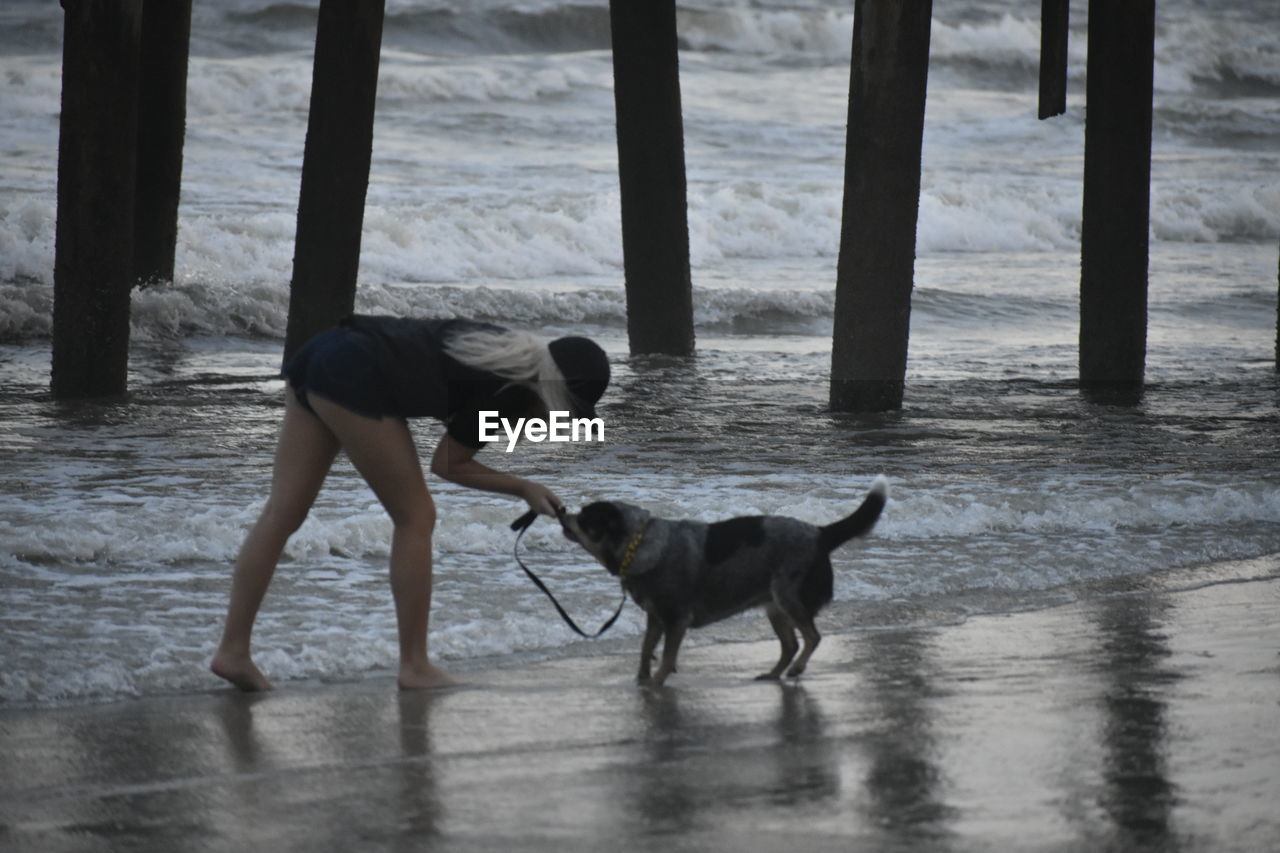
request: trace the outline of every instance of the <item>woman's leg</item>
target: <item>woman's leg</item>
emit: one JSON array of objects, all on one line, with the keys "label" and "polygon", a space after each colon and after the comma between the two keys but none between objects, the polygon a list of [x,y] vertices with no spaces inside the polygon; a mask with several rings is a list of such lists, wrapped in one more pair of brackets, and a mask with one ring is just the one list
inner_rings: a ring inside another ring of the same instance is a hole
[{"label": "woman's leg", "polygon": [[394,526],[390,563],[390,577],[397,618],[400,655],[399,683],[402,688],[439,687],[454,683],[452,679],[429,661],[427,638],[432,586],[432,537],[435,521],[435,506],[425,483],[417,451],[406,421],[394,417],[375,420],[356,414],[328,400],[311,395],[312,407],[336,437],[358,472],[366,480],[390,516]]},{"label": "woman's leg", "polygon": [[277,447],[270,495],[256,523],[247,536],[237,557],[223,636],[210,668],[215,673],[245,691],[267,690],[272,686],[252,661],[250,645],[253,625],[287,540],[304,521],[328,472],[339,446],[334,434],[322,421],[299,404],[292,390],[286,388],[286,407]]}]

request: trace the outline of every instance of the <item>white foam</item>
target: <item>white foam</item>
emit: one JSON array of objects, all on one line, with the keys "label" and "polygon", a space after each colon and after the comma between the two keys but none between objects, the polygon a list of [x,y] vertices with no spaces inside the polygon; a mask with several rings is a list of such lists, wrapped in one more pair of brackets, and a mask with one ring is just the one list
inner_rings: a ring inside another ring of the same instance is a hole
[{"label": "white foam", "polygon": [[[1214,242],[1234,240],[1252,240],[1269,238],[1280,232],[1280,186],[1181,180],[1158,183],[1152,187],[1151,232],[1156,239],[1183,242]],[[1160,178],[1160,170],[1157,165],[1155,175]]]},{"label": "white foam", "polygon": [[[500,317],[499,302],[511,300],[515,319],[536,321],[559,310],[567,322],[621,323],[622,258],[607,57],[594,52],[446,58],[389,47],[383,66],[384,83],[360,267],[362,305],[396,311],[416,307]],[[144,338],[200,333],[280,336],[292,267],[297,195],[311,69],[305,55],[280,51],[192,59],[176,286],[137,293],[135,331]],[[841,72],[812,68],[821,85],[803,96],[804,110],[782,109],[762,99],[785,99],[802,75],[771,66],[749,79],[762,81],[759,95],[742,91],[746,77],[709,55],[688,64],[694,100],[707,115],[690,123],[689,220],[693,266],[711,277],[741,261],[834,260],[839,247],[843,137],[831,127],[844,120]],[[1075,252],[1080,238],[1080,110],[1052,123],[1029,120],[1034,95],[1019,84],[980,90],[952,80],[932,89],[917,245],[922,256],[951,252]],[[1273,99],[1230,100],[1188,96],[1162,100],[1171,132],[1193,131],[1171,154],[1159,149],[1153,173],[1152,232],[1156,240],[1181,242],[1272,241],[1280,228],[1280,189],[1255,177],[1272,171],[1265,153],[1227,155],[1212,145],[1199,148],[1201,129],[1269,138],[1280,115]],[[13,191],[0,198],[0,336],[9,341],[49,335],[53,262],[55,159],[60,80],[56,56],[0,56],[6,82],[5,132],[14,141],[3,177]],[[684,9],[694,50],[825,54],[848,42],[849,16],[819,9]],[[1240,20],[1211,21],[1181,14],[1162,33],[1162,62],[1223,76],[1273,79],[1275,48]],[[974,21],[934,23],[934,54],[949,60],[1021,66],[1036,49],[1033,21],[1004,14]],[[828,317],[827,298],[793,290],[773,297],[730,295],[719,287],[698,305],[700,325],[757,328],[771,320],[792,327]],[[562,298],[516,295],[501,283],[557,279],[610,284],[609,288]],[[478,309],[459,308],[461,292],[410,295],[388,287],[405,281],[496,286],[466,293]],[[466,108],[426,133],[419,115],[429,100],[492,105],[475,113]],[[488,120],[529,138],[517,151],[483,130]],[[793,164],[783,154],[807,152]]]},{"label": "white foam", "polygon": [[[223,501],[181,511],[158,496],[126,509],[101,501],[62,510],[27,506],[30,519],[0,511],[0,566],[8,579],[6,625],[14,655],[0,678],[0,704],[77,702],[161,691],[198,689],[211,683],[204,671],[221,616],[231,559],[259,504],[238,508]],[[1274,551],[1280,546],[1280,486],[1236,476],[1215,483],[1175,476],[1134,482],[1074,475],[1029,488],[988,481],[934,483],[910,476],[895,483],[895,497],[870,536],[836,552],[838,601],[867,603],[917,595],[949,595],[991,590],[1027,593],[1067,583]],[[257,629],[258,661],[275,679],[349,677],[395,670],[395,627],[385,571],[390,524],[365,488],[342,476],[292,541]],[[509,560],[513,535],[506,525],[519,506],[490,496],[449,488],[437,533],[432,651],[444,661],[560,649],[574,640]],[[584,492],[633,500],[665,516],[714,520],[744,513],[784,513],[821,525],[847,515],[865,496],[867,476],[776,470],[763,474],[744,464],[741,471],[684,482],[677,475],[637,477],[625,483],[578,474]],[[533,526],[521,545],[525,556],[582,623],[604,617],[616,601],[617,585],[550,522]],[[69,619],[83,622],[78,633],[31,631],[23,620]],[[626,644],[640,631],[640,611],[629,607],[614,636]],[[60,525],[38,523],[56,514]]]},{"label": "white foam", "polygon": [[931,28],[930,43],[930,61],[967,61],[987,67],[1005,65],[1030,69],[1039,66],[1040,28],[1038,20],[1019,17],[1009,12],[997,18],[975,23],[968,22],[952,24],[936,20]]},{"label": "white foam", "polygon": [[417,56],[384,51],[385,64],[380,72],[378,94],[380,103],[401,100],[401,107],[453,102],[534,102],[565,97],[578,90],[590,88],[608,92],[612,84],[611,77],[587,63],[556,62],[546,57],[531,60],[523,57],[507,58],[488,57],[472,62],[459,58],[446,62],[424,62]]},{"label": "white foam", "polygon": [[698,9],[682,8],[678,13],[678,29],[682,43],[695,50],[729,51],[733,53],[772,56],[781,54],[815,56],[837,59],[848,57],[850,53],[849,35],[852,30],[852,14],[819,9],[802,9],[772,10],[749,8]]},{"label": "white foam", "polygon": [[[1129,487],[1094,489],[1076,485],[1048,492],[975,483],[958,487],[901,486],[876,529],[876,536],[904,543],[999,534],[1102,534],[1174,527],[1280,522],[1280,488],[1260,481],[1228,486],[1157,480]],[[97,494],[93,502],[66,500],[10,502],[0,523],[0,552],[19,555],[34,564],[144,561],[174,565],[193,560],[232,561],[261,501],[238,507],[220,499],[203,505],[196,494],[112,501],[110,494]],[[787,514],[821,526],[846,515],[862,500],[866,486],[807,471],[800,480],[780,475],[766,488],[758,475],[703,477],[696,483],[652,481],[640,491],[590,486],[581,496],[615,497],[642,503],[660,515],[711,521],[742,514]],[[313,514],[289,543],[287,553],[294,561],[313,562],[332,556],[385,559],[391,536],[390,522],[367,488],[351,475],[334,479]],[[441,514],[435,538],[436,553],[489,555],[509,553],[513,540],[507,524],[520,508],[518,504],[449,488],[443,498],[450,511]],[[552,523],[532,527],[522,545],[533,551],[566,554],[577,552]],[[39,518],[60,517],[59,525],[40,523]],[[882,488],[883,480],[876,479],[870,488]]]},{"label": "white foam", "polygon": [[926,252],[959,251],[997,252],[1002,251],[1040,251],[1071,248],[1079,244],[1080,197],[1078,188],[1068,185],[1039,184],[1012,188],[986,180],[955,179],[950,184],[940,185],[936,182],[921,191],[917,247]]},{"label": "white foam", "polygon": [[[498,303],[507,301],[512,321],[538,320],[558,311],[565,322],[622,322],[621,255],[616,195],[562,200],[557,207],[518,203],[486,212],[463,207],[433,207],[412,211],[375,206],[367,212],[361,271],[361,310],[447,310],[502,318]],[[135,293],[135,327],[139,334],[282,334],[292,262],[293,216],[282,211],[257,211],[234,217],[190,212],[183,216],[178,249],[178,283]],[[921,196],[919,251],[1071,251],[1078,241],[1079,191],[1075,186],[996,187],[985,180],[931,181]],[[754,181],[718,188],[690,202],[694,265],[718,266],[744,258],[833,258],[838,248],[839,216],[834,194],[792,194]],[[0,208],[0,276],[0,336],[15,339],[49,334],[51,309],[53,206],[28,199]],[[1159,182],[1153,190],[1152,229],[1156,239],[1211,242],[1265,237],[1280,231],[1280,190],[1232,183],[1198,186]],[[793,290],[731,294],[718,287],[697,305],[700,324],[730,323],[763,315],[807,319],[829,316],[829,294]],[[402,281],[493,282],[528,279],[610,281],[609,289],[557,294],[538,289],[410,291],[385,287]]]},{"label": "white foam", "polygon": [[1186,525],[1213,527],[1231,523],[1280,521],[1280,489],[1262,482],[1241,487],[1221,486],[1210,487],[1156,482],[1099,495],[1073,490],[1061,493],[1026,492],[1014,489],[1007,492],[933,491],[895,499],[894,511],[877,526],[877,535],[903,540],[962,537],[1002,533],[1101,535],[1121,531],[1151,530]]}]

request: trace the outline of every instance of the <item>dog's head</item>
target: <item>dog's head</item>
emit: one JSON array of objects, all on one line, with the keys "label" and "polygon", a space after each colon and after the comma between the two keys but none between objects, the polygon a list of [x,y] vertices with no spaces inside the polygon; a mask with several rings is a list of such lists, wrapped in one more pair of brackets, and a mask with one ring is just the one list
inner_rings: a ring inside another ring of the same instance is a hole
[{"label": "dog's head", "polygon": [[612,573],[617,574],[628,546],[643,528],[651,515],[648,511],[636,506],[621,502],[602,501],[588,504],[578,513],[561,513],[559,519],[565,536],[580,545]]}]

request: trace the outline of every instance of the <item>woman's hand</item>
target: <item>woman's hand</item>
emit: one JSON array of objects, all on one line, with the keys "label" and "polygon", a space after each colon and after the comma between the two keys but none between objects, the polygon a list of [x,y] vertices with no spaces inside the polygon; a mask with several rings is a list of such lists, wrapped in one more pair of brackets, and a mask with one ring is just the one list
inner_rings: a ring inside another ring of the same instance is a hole
[{"label": "woman's hand", "polygon": [[530,481],[525,481],[521,494],[531,508],[540,514],[554,517],[563,506],[563,501],[549,489],[537,483]]}]

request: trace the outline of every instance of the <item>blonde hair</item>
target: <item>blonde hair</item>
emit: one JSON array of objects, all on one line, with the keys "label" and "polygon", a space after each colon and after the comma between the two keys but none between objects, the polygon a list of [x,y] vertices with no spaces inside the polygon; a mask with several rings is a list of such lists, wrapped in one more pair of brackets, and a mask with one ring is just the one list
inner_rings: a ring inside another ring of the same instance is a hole
[{"label": "blonde hair", "polygon": [[528,388],[537,394],[549,411],[571,411],[572,406],[564,376],[551,354],[547,341],[531,333],[516,330],[479,328],[461,331],[448,336],[443,345],[446,353],[464,365],[496,375]]}]

